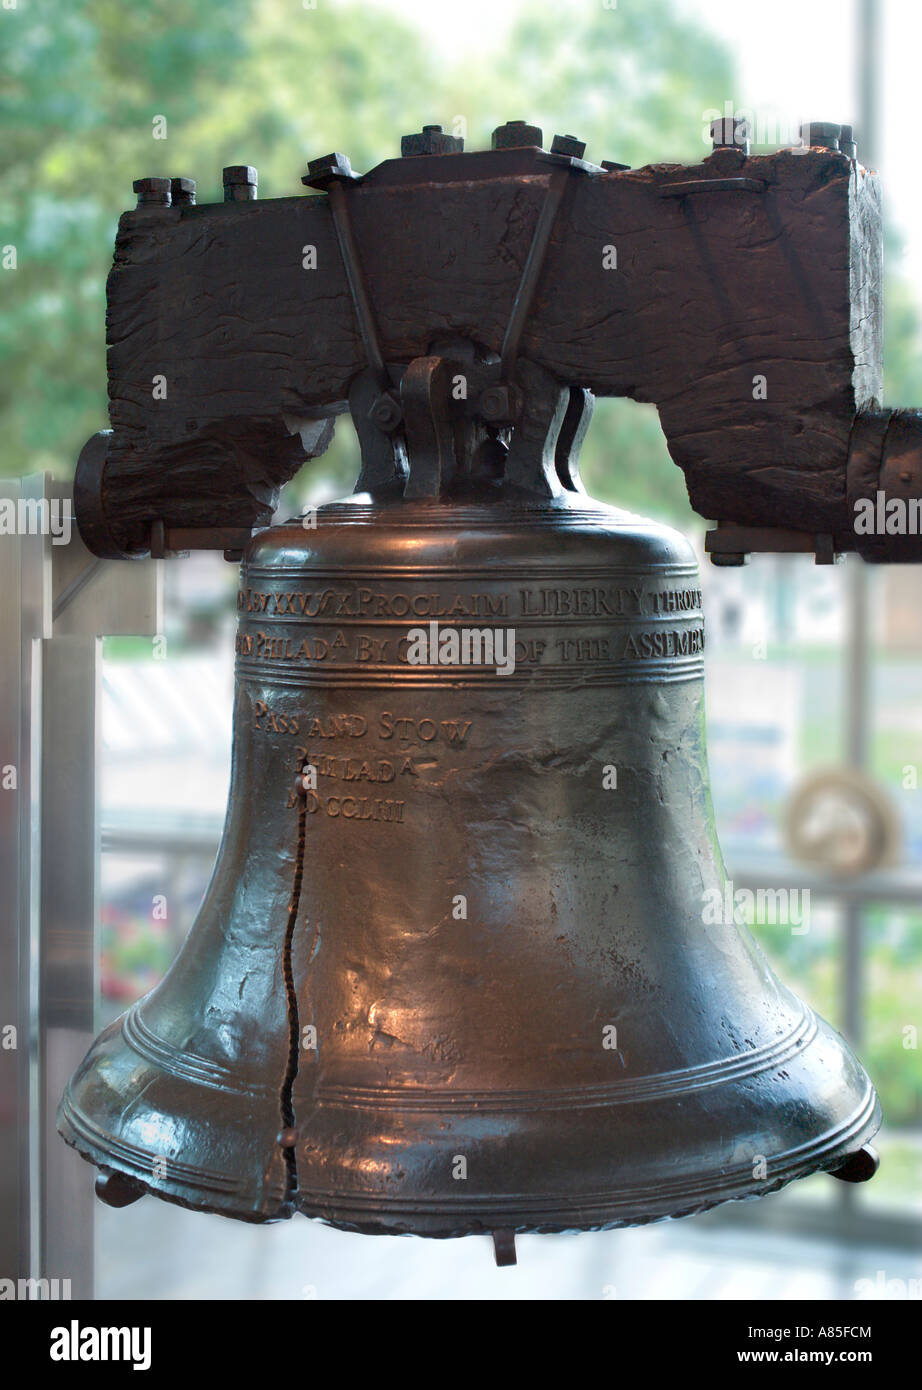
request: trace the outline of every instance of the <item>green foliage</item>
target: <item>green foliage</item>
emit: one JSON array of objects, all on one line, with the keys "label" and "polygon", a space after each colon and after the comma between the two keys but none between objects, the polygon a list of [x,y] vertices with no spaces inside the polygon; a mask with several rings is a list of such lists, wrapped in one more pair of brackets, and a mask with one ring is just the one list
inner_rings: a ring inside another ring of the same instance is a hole
[{"label": "green foliage", "polygon": [[[361,168],[378,161],[417,120],[408,93],[413,92],[432,110],[434,78],[418,38],[375,9],[323,6],[311,11],[289,0],[227,0],[205,7],[192,0],[149,0],[137,7],[108,0],[21,0],[16,10],[0,10],[3,40],[0,62],[0,123],[5,133],[0,157],[5,193],[0,246],[16,246],[17,269],[0,272],[4,311],[0,333],[0,417],[4,442],[0,473],[19,474],[44,468],[67,476],[86,437],[106,424],[105,288],[118,216],[133,203],[132,180],[143,175],[196,176],[202,202],[221,198],[221,167],[246,161],[260,169],[260,196],[280,196],[302,191],[299,179],[307,157],[345,146]],[[154,118],[166,117],[166,139],[154,139]]]},{"label": "green foliage", "polygon": [[702,113],[720,104],[734,90],[731,61],[719,38],[682,14],[669,0],[645,0],[642,5],[632,4],[606,10],[601,4],[572,13],[551,7],[526,12],[509,37],[508,49],[485,73],[492,94],[490,127],[511,116],[524,116],[542,126],[546,136],[570,130],[588,143],[587,156],[599,163],[603,158],[638,166],[648,163],[693,162],[711,151]]},{"label": "green foliage", "polygon": [[902,248],[898,234],[884,223],[884,300],[883,305],[884,339],[883,364],[884,371],[883,400],[888,406],[905,407],[916,404],[922,385],[922,336],[918,296],[913,286],[894,265],[899,263]]}]

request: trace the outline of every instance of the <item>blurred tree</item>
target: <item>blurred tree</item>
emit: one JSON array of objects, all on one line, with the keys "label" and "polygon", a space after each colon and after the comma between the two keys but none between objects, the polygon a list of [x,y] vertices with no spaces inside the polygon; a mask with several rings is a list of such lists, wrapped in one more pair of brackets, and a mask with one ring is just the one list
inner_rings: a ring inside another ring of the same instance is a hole
[{"label": "blurred tree", "polygon": [[883,400],[887,406],[911,406],[918,400],[922,389],[922,338],[919,299],[916,289],[899,268],[902,257],[902,240],[897,231],[887,224],[885,211],[884,236],[884,301],[883,305],[884,335],[883,365],[884,369]]},{"label": "blurred tree", "polygon": [[[6,192],[0,242],[16,247],[17,269],[3,272],[3,326],[0,332],[0,415],[4,426],[3,472],[19,473],[44,467],[67,473],[83,440],[104,422],[105,378],[103,333],[104,286],[118,212],[131,204],[131,179],[173,159],[174,144],[153,142],[152,117],[165,113],[180,127],[212,94],[217,80],[246,51],[238,31],[247,6],[234,0],[210,11],[206,28],[197,20],[194,0],[156,0],[134,9],[102,0],[77,0],[69,8],[46,0],[29,0],[0,14],[4,32],[0,113],[4,137],[0,158]],[[211,66],[195,77],[205,52]]]},{"label": "blurred tree", "polygon": [[303,158],[345,146],[362,168],[392,150],[409,118],[410,91],[431,109],[434,76],[419,37],[372,7],[324,5],[314,11],[287,0],[230,0],[204,7],[191,0],[150,0],[142,6],[126,6],[111,0],[75,0],[67,7],[52,0],[20,0],[16,9],[0,10],[4,41],[0,67],[0,164],[5,182],[0,247],[15,246],[16,268],[0,271],[4,313],[0,330],[0,421],[4,442],[0,473],[17,474],[43,469],[69,475],[83,441],[106,423],[105,289],[118,215],[133,204],[132,180],[143,175],[197,176],[201,201],[221,199],[221,168],[230,163],[252,162],[260,171],[261,197],[299,192]]}]

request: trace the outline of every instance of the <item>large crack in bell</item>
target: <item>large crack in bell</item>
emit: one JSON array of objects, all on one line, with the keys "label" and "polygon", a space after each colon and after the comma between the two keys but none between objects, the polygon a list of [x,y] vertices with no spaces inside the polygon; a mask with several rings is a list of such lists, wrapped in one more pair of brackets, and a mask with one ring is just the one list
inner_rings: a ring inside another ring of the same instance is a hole
[{"label": "large crack in bell", "polygon": [[294,876],[285,935],[282,960],[284,981],[286,993],[289,1046],[288,1058],[280,1095],[282,1142],[287,1172],[286,1199],[295,1199],[298,1188],[298,1178],[294,1123],[293,1090],[299,1067],[300,1045],[300,1020],[292,964],[292,955],[294,932],[299,913],[305,853],[306,829],[306,799],[302,794],[298,799],[298,818]]}]

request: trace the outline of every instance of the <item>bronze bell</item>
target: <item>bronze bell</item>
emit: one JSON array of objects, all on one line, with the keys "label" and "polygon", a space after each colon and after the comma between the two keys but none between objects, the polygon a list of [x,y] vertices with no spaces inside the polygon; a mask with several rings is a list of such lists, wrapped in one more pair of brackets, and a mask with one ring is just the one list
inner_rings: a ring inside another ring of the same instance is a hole
[{"label": "bronze bell", "polygon": [[[735,336],[761,178],[713,177],[727,162],[692,169],[587,165],[571,136],[545,154],[532,126],[472,156],[427,137],[362,178],[339,153],[311,163],[305,184],[326,196],[126,213],[109,282],[111,434],[85,449],[74,480],[78,524],[95,554],[119,556],[202,544],[242,553],[232,778],[226,827],[208,893],[181,953],[161,984],[100,1035],[60,1105],[61,1134],[104,1172],[101,1195],[119,1205],[142,1193],[255,1222],[303,1214],[354,1231],[443,1237],[492,1232],[501,1264],[514,1260],[514,1235],[645,1223],[768,1192],[819,1169],[852,1181],[871,1176],[879,1106],[869,1079],[840,1036],[780,983],[735,915],[714,829],[704,745],[702,604],[693,550],[678,533],[587,498],[575,467],[595,391],[655,402],[698,511],[732,525],[711,548],[727,564],[794,513],[824,551],[849,541],[844,499],[873,485],[890,427],[879,413],[839,418],[874,401],[876,194],[841,157],[821,151],[760,161],[787,219],[760,266],[759,294],[778,299],[778,360],[796,359],[816,302],[829,314],[823,370],[790,378],[784,411],[749,397],[763,358],[742,356],[743,406],[730,396],[728,361],[757,349]],[[304,519],[264,529],[280,485],[329,443],[331,417],[349,405],[363,455],[357,493]],[[142,384],[167,363],[177,384],[151,414]],[[675,317],[692,296],[700,309],[692,355]],[[615,282],[600,265],[614,226],[626,274]],[[842,264],[869,268],[853,304],[839,282]],[[717,263],[738,278],[729,297],[709,283]],[[814,267],[814,297],[805,301],[796,264]],[[172,312],[192,295],[195,314]]]},{"label": "bronze bell", "polygon": [[[725,874],[715,836],[704,748],[701,604],[695,556],[679,534],[569,491],[544,502],[498,487],[491,498],[374,502],[366,493],[320,509],[315,530],[288,523],[257,535],[244,558],[240,591],[233,767],[227,822],[211,885],[188,939],[164,981],[102,1034],[71,1082],[60,1111],[61,1133],[91,1161],[166,1199],[248,1220],[271,1220],[300,1212],[354,1231],[428,1235],[593,1229],[697,1212],[723,1201],[765,1193],[817,1169],[841,1169],[877,1130],[880,1109],[868,1078],[841,1038],[777,980],[746,930],[703,909],[725,897]],[[514,667],[410,663],[408,633],[514,630]]]}]

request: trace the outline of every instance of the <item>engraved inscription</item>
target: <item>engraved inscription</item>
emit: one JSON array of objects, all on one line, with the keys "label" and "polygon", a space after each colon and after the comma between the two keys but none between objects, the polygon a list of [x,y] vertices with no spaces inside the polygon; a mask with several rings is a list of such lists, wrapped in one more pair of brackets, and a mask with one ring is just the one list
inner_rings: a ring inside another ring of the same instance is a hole
[{"label": "engraved inscription", "polygon": [[[319,715],[299,714],[274,710],[262,699],[252,704],[252,727],[266,733],[296,734],[301,733],[308,739],[334,740],[363,738],[370,732],[367,717],[357,713]],[[473,720],[456,718],[435,720],[425,717],[399,715],[386,710],[380,712],[370,733],[385,741],[395,739],[399,742],[444,742],[452,746],[464,747],[473,726]],[[296,748],[297,753],[310,761],[307,744]]]},{"label": "engraved inscription", "polygon": [[328,778],[332,780],[381,782],[385,783],[393,781],[398,774],[404,774],[408,771],[413,775],[417,775],[409,759],[404,759],[404,763],[410,763],[410,767],[397,768],[394,763],[386,759],[366,760],[329,754],[322,754],[311,756],[308,752],[307,761],[316,768],[317,776]]},{"label": "engraved inscription", "polygon": [[[617,668],[645,662],[689,663],[704,651],[700,588],[669,582],[654,574],[623,584],[534,585],[511,589],[507,594],[452,590],[445,594],[432,591],[382,593],[377,587],[325,587],[308,590],[263,590],[246,587],[240,591],[241,628],[236,641],[237,654],[247,663],[321,668],[306,681],[319,684],[345,670],[368,671],[373,684],[380,673],[406,669],[409,678],[420,674],[407,656],[412,645],[402,624],[407,618],[441,619],[444,630],[454,637],[467,619],[510,617],[523,625],[509,659],[509,670],[545,671],[550,678],[578,666],[615,668],[599,675],[617,678]],[[268,710],[264,718],[271,733],[298,733],[299,729],[274,719]],[[426,742],[426,733],[414,735]]]},{"label": "engraved inscription", "polygon": [[[404,825],[405,800],[354,796],[325,795],[315,791],[308,791],[305,795],[305,808],[308,815],[321,814],[333,819],[351,821],[373,821]],[[297,805],[301,794],[294,789],[289,792],[288,807]]]},{"label": "engraved inscription", "polygon": [[440,737],[449,744],[463,746],[473,725],[471,720],[444,719],[437,722],[427,718],[417,718],[405,716],[397,716],[387,710],[380,715],[378,728],[379,736],[383,739],[390,739],[394,737],[404,740],[411,740],[417,738],[424,742],[431,742]]},{"label": "engraved inscription", "polygon": [[595,617],[608,616],[621,617],[640,614],[643,595],[642,589],[633,587],[611,588],[592,587],[588,588],[541,588],[520,590],[521,615],[551,617],[574,616]]},{"label": "engraved inscription", "polygon": [[[514,646],[515,666],[539,666],[549,664],[549,652],[559,664],[609,662],[615,660],[661,659],[699,654],[704,650],[704,631],[701,625],[682,629],[627,631],[614,638],[600,635],[549,640],[541,638],[518,639]],[[313,664],[413,666],[407,659],[407,639],[380,639],[370,634],[352,633],[347,641],[340,632],[332,643],[320,638],[300,639],[258,632],[237,634],[236,654],[268,661]]]},{"label": "engraved inscription", "polygon": [[308,814],[325,813],[328,817],[364,821],[371,820],[402,824],[406,804],[403,800],[345,796],[324,796],[318,792],[308,792],[306,796],[306,809]]},{"label": "engraved inscription", "polygon": [[692,612],[702,609],[702,595],[700,589],[685,589],[654,592],[648,596],[650,606],[648,611],[655,613]]},{"label": "engraved inscription", "polygon": [[680,630],[656,630],[629,634],[626,640],[624,654],[625,658],[644,659],[694,655],[702,653],[704,646],[704,633],[702,627],[690,628]]},{"label": "engraved inscription", "polygon": [[[445,745],[454,750],[464,749],[474,724],[472,720],[451,718],[436,719],[381,710],[372,721],[360,714],[313,716],[305,712],[296,719],[306,739],[294,749],[299,766],[309,766],[316,778],[332,782],[387,784],[408,777],[417,778],[440,764],[428,751],[423,757],[414,745]],[[330,795],[314,786],[308,790],[305,801],[307,812],[345,820],[376,820],[403,825],[405,801],[395,797]],[[253,703],[253,718],[265,732],[284,732],[283,719],[290,726],[296,717],[272,711],[265,700]],[[358,755],[329,748],[329,742],[367,739],[397,745],[386,758],[367,751]],[[289,793],[288,805],[297,805],[298,792]],[[328,746],[320,749],[307,740],[324,740]]]},{"label": "engraved inscription", "polygon": [[701,589],[678,589],[647,591],[638,586],[616,587],[593,587],[543,588],[519,590],[520,609],[522,616],[561,617],[630,617],[678,612],[693,612],[701,608]]},{"label": "engraved inscription", "polygon": [[325,589],[314,591],[263,591],[246,588],[238,591],[238,608],[241,612],[317,619],[410,617],[429,618],[483,618],[505,616],[507,612],[506,594],[462,593],[446,596],[433,592],[384,594],[363,586],[352,590]]}]

